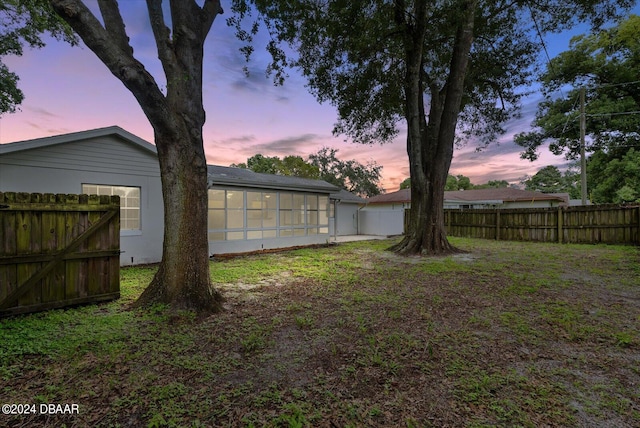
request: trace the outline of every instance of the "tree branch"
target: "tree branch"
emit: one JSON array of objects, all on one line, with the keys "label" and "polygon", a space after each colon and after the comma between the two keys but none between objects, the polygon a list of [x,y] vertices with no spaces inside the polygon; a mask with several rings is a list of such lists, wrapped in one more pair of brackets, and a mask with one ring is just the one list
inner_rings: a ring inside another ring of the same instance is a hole
[{"label": "tree branch", "polygon": [[154,79],[147,71],[142,63],[134,58],[132,50],[123,51],[119,43],[113,40],[111,35],[102,25],[89,9],[79,0],[48,0],[59,16],[67,22],[80,37],[85,44],[132,93],[138,101],[141,107],[154,127],[166,120],[165,109],[157,107],[165,104],[165,98]]},{"label": "tree branch", "polygon": [[129,43],[129,39],[126,33],[124,22],[121,15],[118,7],[117,0],[98,0],[98,4],[102,15],[106,30],[109,34],[113,42],[123,50],[126,54],[131,55],[133,54],[133,49]]},{"label": "tree branch", "polygon": [[162,0],[147,0],[147,7],[154,37],[157,45],[158,55],[164,70],[167,82],[172,81],[178,78],[180,71],[175,68],[176,60],[173,50],[173,44],[170,37],[170,31],[165,22],[162,7]]},{"label": "tree branch", "polygon": [[224,13],[223,9],[221,5],[220,0],[206,0],[202,8],[202,29],[203,39],[207,36],[217,15]]}]

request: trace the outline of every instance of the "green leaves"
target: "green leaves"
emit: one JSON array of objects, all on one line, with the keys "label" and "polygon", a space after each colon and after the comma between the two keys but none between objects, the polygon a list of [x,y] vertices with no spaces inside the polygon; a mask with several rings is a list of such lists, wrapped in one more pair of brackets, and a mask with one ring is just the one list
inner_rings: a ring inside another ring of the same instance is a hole
[{"label": "green leaves", "polygon": [[17,85],[19,80],[18,76],[10,71],[2,61],[2,57],[8,55],[22,56],[24,44],[34,48],[40,48],[45,46],[41,36],[46,33],[59,40],[63,40],[73,45],[77,44],[77,39],[70,27],[55,14],[47,0],[4,0],[0,4],[0,115],[8,112],[12,114],[24,99],[24,95]]}]

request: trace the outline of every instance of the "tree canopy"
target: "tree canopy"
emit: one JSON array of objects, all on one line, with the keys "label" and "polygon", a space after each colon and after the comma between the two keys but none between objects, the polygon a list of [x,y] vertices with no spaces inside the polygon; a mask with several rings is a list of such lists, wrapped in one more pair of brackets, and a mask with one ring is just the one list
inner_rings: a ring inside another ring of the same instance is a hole
[{"label": "tree canopy", "polygon": [[48,34],[57,39],[66,41],[72,44],[77,44],[77,39],[72,30],[53,10],[47,0],[2,0],[0,6],[0,114],[15,112],[17,107],[24,99],[24,95],[18,86],[19,76],[9,70],[1,58],[8,55],[22,56],[25,45],[32,48],[40,48],[45,45],[42,36]]},{"label": "tree canopy", "polygon": [[416,0],[397,0],[392,2],[379,0],[277,1],[253,0],[264,16],[276,45],[272,50],[277,65],[286,63],[285,51],[277,48],[277,42],[289,42],[298,54],[294,62],[307,78],[309,88],[319,101],[332,103],[338,111],[338,120],[333,131],[360,143],[376,143],[390,141],[398,135],[400,123],[406,126],[412,197],[407,234],[395,250],[401,253],[439,254],[454,251],[446,238],[443,209],[444,190],[456,140],[473,135],[483,143],[491,142],[501,131],[503,122],[516,114],[523,87],[529,83],[538,54],[538,41],[541,34],[561,30],[578,21],[587,20],[600,24],[617,12],[616,7],[635,4],[630,0],[546,0],[538,2],[502,2],[475,0],[436,1]]},{"label": "tree canopy", "polygon": [[[534,131],[516,135],[515,142],[524,148],[522,159],[537,160],[539,148],[548,141],[551,152],[557,155],[563,154],[572,159],[576,158],[580,149],[579,109],[578,100],[580,88],[585,88],[586,132],[588,139],[587,151],[624,152],[631,147],[640,148],[640,74],[640,16],[632,15],[615,26],[589,34],[577,36],[571,40],[569,49],[552,59],[541,78],[545,99],[540,105],[533,124]],[[564,90],[565,96],[557,96],[560,89]]]},{"label": "tree canopy", "polygon": [[[460,174],[456,175],[456,176],[449,174],[445,186],[445,191],[451,191],[475,189],[496,188],[504,188],[509,187],[510,184],[505,180],[491,180],[484,184],[477,184],[479,185],[472,184],[470,178]],[[410,189],[411,185],[411,179],[407,177],[400,185],[400,190],[405,189]]]},{"label": "tree canopy", "polygon": [[373,161],[366,164],[362,164],[354,160],[341,160],[336,156],[339,150],[330,148],[322,147],[317,153],[309,155],[309,162],[319,169],[321,179],[362,197],[370,197],[378,195],[384,191],[380,184],[382,167]]},{"label": "tree canopy", "polygon": [[324,147],[317,152],[308,156],[306,162],[301,156],[287,156],[282,159],[276,156],[270,157],[258,154],[248,158],[246,163],[232,164],[233,167],[246,168],[256,172],[323,180],[329,183],[363,197],[369,197],[377,195],[384,191],[380,185],[382,167],[373,162],[364,165],[354,160],[342,160],[337,157],[338,150]]},{"label": "tree canopy", "polygon": [[587,167],[588,188],[589,188],[592,202],[597,203],[617,203],[640,202],[640,150],[631,147],[626,153],[618,157],[613,157],[602,151],[595,152],[589,159]]},{"label": "tree canopy", "polygon": [[257,154],[247,159],[247,163],[231,164],[230,166],[235,167],[249,169],[255,172],[279,175],[294,176],[303,178],[316,179],[320,179],[320,170],[315,166],[305,161],[302,157],[290,155],[281,159],[277,156],[269,157],[261,154]]},{"label": "tree canopy", "polygon": [[[516,135],[515,142],[524,148],[521,158],[536,160],[542,144],[548,143],[552,153],[575,159],[579,153],[581,144],[579,119],[578,92],[583,88],[585,95],[585,117],[586,151],[592,153],[587,162],[587,186],[592,202],[599,203],[627,202],[636,200],[640,194],[640,188],[633,162],[640,150],[640,82],[638,72],[640,68],[640,16],[630,14],[628,18],[607,29],[575,37],[571,40],[570,49],[553,59],[541,77],[545,99],[540,105],[533,124],[533,131]],[[564,96],[557,95],[561,88],[565,92]]]},{"label": "tree canopy", "polygon": [[535,191],[543,193],[569,193],[571,198],[578,198],[580,193],[577,173],[570,169],[562,173],[557,166],[545,166],[531,177],[523,181],[526,190]]}]

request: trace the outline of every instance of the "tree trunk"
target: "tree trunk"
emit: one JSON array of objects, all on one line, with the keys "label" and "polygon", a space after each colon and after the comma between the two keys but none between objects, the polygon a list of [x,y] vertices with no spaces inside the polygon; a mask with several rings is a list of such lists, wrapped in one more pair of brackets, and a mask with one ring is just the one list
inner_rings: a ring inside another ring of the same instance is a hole
[{"label": "tree trunk", "polygon": [[192,1],[171,1],[170,6],[172,31],[166,26],[161,0],[146,0],[151,26],[166,79],[166,96],[160,89],[152,76],[135,57],[116,1],[98,1],[104,26],[80,0],[49,0],[55,11],[69,24],[85,43],[119,80],[132,92],[153,127],[161,173],[164,207],[164,231],[163,256],[158,271],[135,305],[145,306],[157,303],[169,304],[174,309],[187,309],[210,314],[221,309],[222,296],[212,288],[210,277],[207,226],[208,216],[207,167],[203,146],[202,131],[205,115],[202,99],[202,71],[204,42],[216,16],[223,12],[219,0],[207,0],[201,7]]},{"label": "tree trunk", "polygon": [[164,208],[164,236],[162,261],[151,283],[136,302],[134,306],[148,306],[157,303],[170,304],[172,309],[184,309],[195,310],[200,313],[213,313],[222,309],[222,295],[212,287],[209,269],[207,223],[208,215],[207,192],[207,168],[201,141],[193,141],[193,136],[176,134],[175,138],[156,133],[155,140],[159,151],[167,152],[159,156],[161,172]]},{"label": "tree trunk", "polygon": [[473,26],[477,4],[477,0],[468,0],[465,4],[455,37],[455,41],[448,78],[442,91],[435,86],[431,88],[429,119],[427,124],[424,103],[424,89],[421,77],[423,62],[423,45],[425,27],[420,22],[426,22],[426,16],[421,15],[422,9],[416,9],[416,25],[408,29],[405,37],[406,73],[404,85],[406,98],[405,113],[408,125],[407,140],[407,148],[410,164],[411,188],[411,205],[408,226],[404,239],[390,249],[401,254],[441,255],[459,251],[448,242],[444,221],[444,190],[449,169],[452,160],[457,120],[460,111],[469,55],[473,39]]}]

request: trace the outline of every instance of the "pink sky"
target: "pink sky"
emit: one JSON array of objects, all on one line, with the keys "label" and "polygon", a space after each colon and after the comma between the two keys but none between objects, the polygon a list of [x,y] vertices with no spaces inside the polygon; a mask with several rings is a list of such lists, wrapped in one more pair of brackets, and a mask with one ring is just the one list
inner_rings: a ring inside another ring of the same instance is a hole
[{"label": "pink sky", "polygon": [[[306,90],[303,79],[293,72],[283,87],[276,87],[263,75],[266,63],[258,54],[249,65],[251,74],[247,78],[242,71],[244,60],[238,49],[239,45],[225,24],[224,16],[215,22],[205,47],[204,94],[207,119],[204,129],[205,152],[209,163],[225,166],[240,162],[257,153],[267,156],[299,155],[305,157],[324,146],[336,148],[340,159],[354,159],[362,163],[374,161],[382,166],[382,184],[387,192],[397,190],[400,182],[409,176],[408,161],[405,148],[405,133],[401,132],[394,142],[384,145],[366,146],[345,142],[343,137],[334,137],[331,132],[337,114],[331,105],[320,105]],[[133,96],[86,47],[72,47],[54,40],[41,50],[26,50],[22,57],[5,57],[5,63],[20,76],[19,85],[26,96],[19,112],[0,116],[0,144],[115,125],[153,143],[153,131]],[[508,132],[500,141],[477,153],[473,145],[455,151],[450,173],[467,175],[475,185],[492,180],[506,180],[517,184],[524,175],[532,175],[541,168],[551,164],[562,165],[566,161],[543,150],[541,159],[533,163],[519,159],[520,150],[512,142],[513,134],[527,129],[535,111],[535,101],[524,104],[523,119],[508,124]],[[120,2],[128,5],[123,14],[137,56],[161,84],[160,69],[147,20],[140,15],[146,13],[143,3]],[[556,53],[568,48],[569,36],[555,38],[550,50]]]}]

